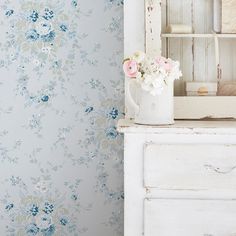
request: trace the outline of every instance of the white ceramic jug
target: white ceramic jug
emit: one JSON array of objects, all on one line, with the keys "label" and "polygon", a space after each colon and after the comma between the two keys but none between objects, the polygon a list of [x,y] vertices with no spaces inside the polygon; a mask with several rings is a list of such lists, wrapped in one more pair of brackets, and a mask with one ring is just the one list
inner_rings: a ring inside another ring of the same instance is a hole
[{"label": "white ceramic jug", "polygon": [[164,88],[164,89],[160,95],[153,96],[148,92],[142,89],[140,85],[136,85],[137,91],[137,97],[136,102],[131,93],[130,86],[134,83],[138,83],[134,80],[129,80],[127,88],[127,98],[130,102],[130,104],[134,107],[135,111],[135,115],[134,122],[138,124],[155,125],[165,125],[174,124],[173,103],[174,103],[173,92],[173,81],[170,81]]}]

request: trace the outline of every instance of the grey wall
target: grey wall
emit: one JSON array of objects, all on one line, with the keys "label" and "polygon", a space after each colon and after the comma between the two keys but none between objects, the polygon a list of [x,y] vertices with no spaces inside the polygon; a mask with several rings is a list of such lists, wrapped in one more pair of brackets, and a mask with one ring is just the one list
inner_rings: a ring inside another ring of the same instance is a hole
[{"label": "grey wall", "polygon": [[1,0],[0,8],[0,135],[0,236],[7,236],[44,235],[42,236],[61,235],[110,236],[123,235],[123,151],[122,136],[117,133],[114,126],[123,115],[123,76],[121,66],[123,55],[123,0],[42,0]]}]

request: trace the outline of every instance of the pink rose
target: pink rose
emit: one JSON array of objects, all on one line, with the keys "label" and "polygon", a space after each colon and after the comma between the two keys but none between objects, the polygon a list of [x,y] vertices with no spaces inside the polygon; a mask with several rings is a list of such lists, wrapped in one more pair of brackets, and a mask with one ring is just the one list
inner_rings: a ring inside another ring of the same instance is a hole
[{"label": "pink rose", "polygon": [[127,77],[134,78],[137,76],[138,70],[138,65],[136,61],[132,60],[128,60],[124,62],[123,67],[124,72]]},{"label": "pink rose", "polygon": [[172,63],[167,59],[163,57],[158,57],[156,60],[157,64],[161,66],[165,70],[168,72],[170,72],[172,69]]}]

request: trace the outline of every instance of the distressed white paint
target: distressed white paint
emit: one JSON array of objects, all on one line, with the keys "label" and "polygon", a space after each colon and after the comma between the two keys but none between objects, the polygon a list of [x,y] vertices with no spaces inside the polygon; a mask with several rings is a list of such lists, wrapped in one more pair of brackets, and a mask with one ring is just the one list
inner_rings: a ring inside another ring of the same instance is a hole
[{"label": "distressed white paint", "polygon": [[[181,223],[180,221],[175,221],[168,222],[171,215],[180,213],[180,209],[185,208],[189,201],[191,206],[183,215],[183,222],[190,222],[195,219],[196,225],[190,232],[188,224],[183,224],[183,229],[190,235],[203,235],[212,232],[214,236],[230,236],[233,232],[230,227],[232,223],[224,223],[234,221],[234,228],[236,215],[235,203],[227,204],[227,200],[236,199],[236,192],[234,187],[232,187],[233,179],[229,172],[229,181],[224,188],[221,188],[223,183],[217,173],[214,181],[211,172],[215,168],[209,166],[209,174],[204,175],[208,184],[207,189],[203,190],[163,190],[156,188],[151,188],[145,187],[144,180],[144,147],[149,143],[153,143],[161,145],[187,145],[192,147],[206,145],[215,146],[217,150],[205,150],[216,154],[216,159],[205,154],[204,155],[208,161],[224,170],[231,167],[231,160],[235,158],[228,153],[234,154],[235,152],[225,152],[226,145],[236,146],[236,121],[177,121],[174,125],[168,126],[158,126],[138,125],[129,120],[120,120],[118,126],[118,132],[125,132],[124,143],[125,147],[124,152],[124,174],[125,208],[125,231],[124,236],[166,236],[159,233],[162,228],[164,230],[166,225],[170,226],[171,233],[165,235],[186,236],[178,233],[178,228]],[[168,209],[164,210],[164,205],[157,203],[151,204],[148,211],[143,202],[147,198],[152,199],[163,198],[165,202],[169,203],[169,199],[176,198],[183,199],[175,205],[171,204],[167,204]],[[188,160],[184,159],[185,157],[180,158],[182,164],[193,167],[194,163],[200,163],[203,158],[197,160],[202,151],[196,148],[194,155],[190,155]],[[202,223],[201,216],[206,220],[211,213],[214,214],[214,224],[212,223],[206,226],[207,221]],[[202,213],[199,218],[194,216],[197,210],[194,206],[201,207]],[[199,234],[199,225],[208,230]],[[197,166],[195,172],[191,173],[186,169],[190,176],[198,172]],[[148,215],[145,221],[145,235],[144,232],[144,214]],[[159,215],[158,211],[162,205],[163,212]],[[165,183],[164,177],[161,182],[167,186],[170,182]],[[165,164],[161,173],[165,173],[165,168],[168,169]],[[218,223],[222,226],[220,232],[218,229]],[[154,168],[158,167],[156,162],[153,162]],[[215,186],[219,179],[219,187]],[[223,154],[217,153],[220,149]],[[174,159],[176,153],[172,152]],[[171,161],[172,169],[174,165]],[[205,199],[202,203],[200,199]],[[217,204],[213,203],[216,199]],[[201,180],[204,177],[199,176]],[[185,220],[189,217],[189,221]]]},{"label": "distressed white paint", "polygon": [[222,0],[222,32],[225,33],[236,33],[236,0]]},{"label": "distressed white paint", "polygon": [[[167,38],[167,52],[164,56],[180,61],[180,66],[183,73],[186,81],[192,81],[193,72],[194,68],[193,64],[194,58],[192,53],[193,39],[191,38]],[[184,24],[192,26],[192,2],[190,1],[183,1],[168,0],[166,6],[165,13],[166,11],[166,19],[162,21],[162,24],[167,26],[170,24]],[[185,85],[184,80],[180,79],[182,80],[175,81],[175,95],[180,96],[185,95]]]},{"label": "distressed white paint", "polygon": [[218,33],[222,32],[221,31],[222,21],[221,16],[222,18],[221,9],[222,9],[221,0],[213,0],[213,30]]},{"label": "distressed white paint", "polygon": [[175,199],[145,199],[145,236],[216,236],[236,236],[236,200],[229,201],[219,200],[197,200]]},{"label": "distressed white paint", "polygon": [[203,135],[204,134],[211,135],[215,134],[222,135],[236,135],[236,121],[228,121],[230,120],[222,121],[201,121],[181,120],[177,121],[172,125],[157,126],[147,125],[139,125],[134,123],[133,120],[125,119],[121,119],[118,123],[117,128],[118,132],[127,133],[140,133],[148,135],[153,133],[162,135],[167,134],[185,134],[192,135],[199,134]]},{"label": "distressed white paint", "polygon": [[[148,52],[152,52],[159,51],[160,42],[162,42],[162,54],[180,61],[182,70],[184,75],[183,80],[175,81],[175,96],[185,96],[185,81],[199,81],[216,82],[219,77],[224,81],[236,80],[236,66],[233,65],[236,60],[236,47],[235,34],[224,34],[216,35],[212,34],[213,24],[212,25],[213,13],[213,1],[200,0],[196,1],[192,0],[162,0],[161,8],[159,4],[159,0],[142,0],[138,1],[128,0],[125,3],[125,52],[129,53],[139,49],[145,45],[145,36],[146,38],[146,48]],[[204,117],[206,112],[202,110],[201,106],[193,107],[191,98],[183,99],[177,98],[175,102],[176,110],[179,112],[174,116],[177,118],[200,118]],[[220,106],[217,102],[218,98],[214,102],[210,102],[212,112],[206,115],[213,117],[228,117],[229,109],[235,102],[234,97],[225,99],[220,98]],[[162,32],[164,32],[168,24],[184,24],[191,25],[195,31],[190,35],[166,34],[162,34],[162,39],[160,39],[160,21]],[[127,100],[126,109],[126,117],[133,118],[135,113]],[[148,9],[145,5],[153,4],[152,14],[149,14]],[[215,42],[219,40],[219,53],[218,51]],[[144,22],[144,15],[146,15],[146,22]],[[159,13],[161,9],[161,17]],[[146,25],[146,33],[144,25]],[[209,103],[207,99],[205,103]],[[232,117],[236,117],[235,113]],[[195,116],[196,112],[199,115]]]},{"label": "distressed white paint", "polygon": [[[212,34],[213,1],[197,0],[199,1],[173,0],[169,0],[166,5],[166,13],[167,11],[166,22],[162,18],[162,24],[165,25],[169,23],[179,23],[190,24],[194,29],[194,34],[186,34],[182,35],[178,34],[162,34],[162,37],[167,38],[168,44],[167,55],[180,61],[182,66],[183,75],[183,82],[180,81],[175,84],[175,96],[181,96],[186,95],[185,90],[184,81],[200,81],[215,82],[219,80],[225,81],[234,80],[236,70],[234,64],[236,54],[235,51],[235,34]],[[175,118],[180,119],[198,119],[208,116],[214,118],[236,117],[236,113],[230,110],[235,104],[235,97],[228,98],[216,97],[209,100],[208,98],[204,98],[198,101],[194,98],[181,98],[177,97],[175,100]],[[192,37],[192,47],[189,49],[189,42],[184,42],[183,52],[180,52],[181,48],[180,40],[191,40]],[[191,68],[193,70],[187,70]],[[206,108],[208,105],[209,109]]]},{"label": "distressed white paint", "polygon": [[162,48],[161,41],[161,0],[146,0],[146,49],[146,53],[152,56],[161,55],[161,46]]},{"label": "distressed white paint", "polygon": [[[178,38],[174,39],[168,37],[168,46],[169,48],[167,56],[177,59],[181,62],[184,76],[184,81],[190,81],[194,80],[201,81],[210,81],[216,79],[216,75],[214,65],[215,65],[214,60],[215,59],[214,54],[214,40],[210,39],[199,38],[188,39],[188,37],[179,39]],[[212,34],[212,10],[213,8],[212,1],[198,0],[199,1],[187,0],[168,0],[166,7],[167,17],[166,15],[166,20],[162,20],[162,25],[175,24],[184,24],[189,25],[193,27],[194,31],[197,35],[206,34]],[[183,81],[180,87],[181,81],[179,81],[175,90],[176,95],[185,95],[184,90]],[[192,69],[190,72],[190,68]]]},{"label": "distressed white paint", "polygon": [[156,144],[152,143],[145,146],[144,155],[144,183],[145,187],[164,189],[195,190],[201,190],[216,189],[221,190],[228,189],[232,189],[236,191],[236,145],[229,145],[201,144]]},{"label": "distressed white paint", "polygon": [[[144,4],[144,0],[136,1],[138,0],[127,0],[125,1],[124,2],[124,56],[127,57],[131,55],[136,51],[138,50],[145,51],[145,17]],[[134,110],[132,106],[127,98],[127,96],[125,96],[126,109],[126,117],[134,117]],[[127,91],[127,78],[125,84],[126,88],[125,91]]]},{"label": "distressed white paint", "polygon": [[161,37],[162,36],[164,38],[216,38],[214,37],[219,38],[236,38],[236,34],[215,34],[211,33],[205,34],[200,34],[194,33],[196,34],[192,34],[186,33],[188,34],[183,33],[185,34],[179,33],[162,33]]},{"label": "distressed white paint", "polygon": [[218,118],[236,118],[236,97],[234,96],[212,96],[196,97],[192,97],[180,96],[174,98],[174,109],[175,119],[196,119],[213,118],[217,119]]}]

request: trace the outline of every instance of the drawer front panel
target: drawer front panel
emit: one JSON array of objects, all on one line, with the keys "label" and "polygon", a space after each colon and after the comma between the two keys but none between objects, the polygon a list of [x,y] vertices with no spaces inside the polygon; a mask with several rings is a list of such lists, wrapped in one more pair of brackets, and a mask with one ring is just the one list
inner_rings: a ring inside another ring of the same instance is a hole
[{"label": "drawer front panel", "polygon": [[192,144],[181,145],[176,144],[172,145],[162,144],[146,144],[144,150],[144,186],[149,188],[187,190],[216,190],[223,189],[236,190],[236,145]]},{"label": "drawer front panel", "polygon": [[145,200],[144,207],[144,236],[214,236],[236,236],[236,201],[218,200],[199,200],[163,199],[151,199]]}]

